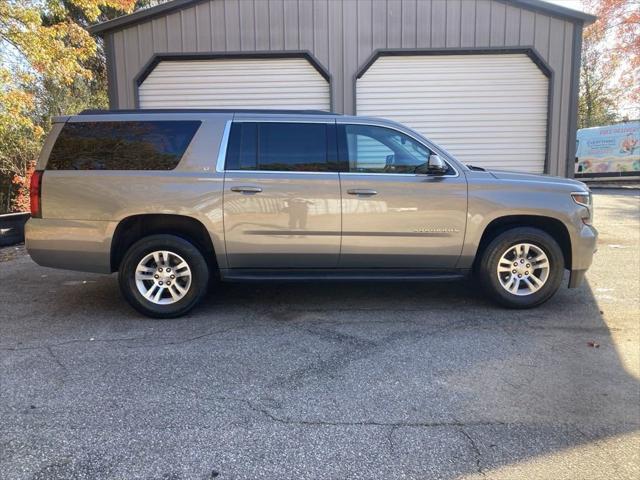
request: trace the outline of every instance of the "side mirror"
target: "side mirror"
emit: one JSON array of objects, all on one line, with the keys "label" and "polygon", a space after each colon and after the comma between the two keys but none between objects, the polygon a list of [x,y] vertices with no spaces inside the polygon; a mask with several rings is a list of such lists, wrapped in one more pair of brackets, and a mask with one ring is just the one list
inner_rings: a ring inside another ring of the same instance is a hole
[{"label": "side mirror", "polygon": [[428,173],[439,174],[445,174],[448,170],[448,166],[445,161],[440,158],[438,154],[430,154],[427,164],[427,169]]}]

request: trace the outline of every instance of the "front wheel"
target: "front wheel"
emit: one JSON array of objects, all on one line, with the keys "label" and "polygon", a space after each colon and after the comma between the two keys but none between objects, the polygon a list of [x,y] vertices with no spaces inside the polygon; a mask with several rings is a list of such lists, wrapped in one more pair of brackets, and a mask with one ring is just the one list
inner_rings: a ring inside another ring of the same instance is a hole
[{"label": "front wheel", "polygon": [[186,314],[200,301],[206,291],[209,275],[207,264],[201,253],[193,244],[182,238],[172,235],[151,235],[138,241],[131,246],[125,255],[119,271],[119,283],[121,291],[126,300],[137,310],[145,315],[156,318],[172,318]]},{"label": "front wheel", "polygon": [[554,295],[560,286],[564,271],[564,258],[561,249],[556,241],[544,231],[534,228],[523,227],[512,229],[502,233],[492,240],[485,250],[481,259],[478,274],[484,288],[495,301],[510,308],[531,308],[544,303]]}]

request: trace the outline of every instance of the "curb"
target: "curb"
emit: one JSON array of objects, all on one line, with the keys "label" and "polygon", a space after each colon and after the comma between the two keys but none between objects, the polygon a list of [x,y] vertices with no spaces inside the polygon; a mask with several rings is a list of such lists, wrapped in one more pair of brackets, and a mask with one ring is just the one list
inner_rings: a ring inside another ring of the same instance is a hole
[{"label": "curb", "polygon": [[613,184],[602,184],[598,183],[598,184],[587,183],[587,186],[592,190],[624,190],[633,191],[640,190],[640,184],[625,185]]}]

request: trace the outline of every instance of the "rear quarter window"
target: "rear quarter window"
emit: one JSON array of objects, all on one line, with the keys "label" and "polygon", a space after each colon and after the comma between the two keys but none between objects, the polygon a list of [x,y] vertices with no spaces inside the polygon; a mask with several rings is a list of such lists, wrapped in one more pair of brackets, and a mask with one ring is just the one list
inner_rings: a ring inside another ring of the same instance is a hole
[{"label": "rear quarter window", "polygon": [[75,122],[65,124],[52,149],[46,168],[48,170],[172,170],[177,166],[202,122],[199,121],[122,121],[118,122]]}]

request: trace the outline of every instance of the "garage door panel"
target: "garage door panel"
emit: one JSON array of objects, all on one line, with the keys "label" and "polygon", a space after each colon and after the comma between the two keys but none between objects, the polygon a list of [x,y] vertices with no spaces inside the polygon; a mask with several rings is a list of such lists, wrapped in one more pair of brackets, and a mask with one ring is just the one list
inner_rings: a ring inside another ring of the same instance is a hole
[{"label": "garage door panel", "polygon": [[497,85],[492,85],[491,89],[483,89],[477,86],[472,86],[466,87],[460,91],[453,91],[450,89],[444,89],[437,86],[431,87],[427,83],[423,83],[420,87],[405,90],[403,85],[403,91],[389,97],[389,90],[385,91],[367,92],[359,91],[359,100],[364,100],[379,101],[385,103],[393,103],[395,99],[428,100],[449,100],[451,103],[450,97],[454,96],[459,99],[469,102],[481,103],[485,99],[491,98],[494,101],[501,101],[510,100],[514,98],[519,99],[524,95],[530,96],[532,101],[542,101],[546,95],[547,89],[539,89],[531,87],[527,87],[517,90],[511,90],[507,88],[502,88],[500,93],[497,89]]},{"label": "garage door panel", "polygon": [[[251,101],[257,99],[263,99],[267,100],[276,98],[281,99],[291,99],[299,102],[300,100],[298,96],[280,92],[269,93],[251,94],[250,98],[242,99],[243,100]],[[201,94],[195,91],[191,91],[190,93],[180,93],[180,99],[197,98],[201,98],[204,100],[218,101],[219,97],[215,95],[211,94],[204,89]],[[146,96],[147,99],[162,99],[175,93],[175,91],[168,91]],[[237,101],[230,93],[229,98],[219,101]],[[237,92],[232,95],[241,94],[243,92]]]},{"label": "garage door panel", "polygon": [[[452,128],[460,125],[456,122],[458,119],[466,121],[472,128],[474,122],[490,123],[491,125],[498,126],[501,124],[505,125],[509,123],[505,121],[505,116],[498,113],[494,114],[472,113],[460,114],[456,115],[455,113],[447,112],[447,122],[437,122],[438,125],[443,124],[449,124]],[[365,115],[382,116],[396,120],[418,129],[415,125],[419,125],[421,122],[412,121],[416,116],[392,116],[388,113],[384,114],[378,112],[376,113],[362,113]],[[546,120],[546,116],[538,115],[529,118],[532,120],[539,121]],[[528,117],[522,117],[522,121],[526,123]],[[407,119],[405,121],[399,120],[401,118]],[[429,115],[433,115],[433,113],[429,113]]]},{"label": "garage door panel", "polygon": [[[484,115],[487,110],[486,105],[476,104],[455,104],[431,103],[432,107],[428,110],[428,115],[444,115],[449,113],[453,115],[460,115],[475,114],[478,109],[480,115]],[[491,113],[485,114],[496,118],[505,113],[518,113],[524,115],[530,114],[533,117],[545,117],[545,114],[540,113],[540,110],[545,107],[546,103],[535,104],[535,103],[520,107],[518,105],[492,102],[491,106]],[[371,108],[391,106],[396,106],[397,102],[390,101],[388,102],[377,102],[371,103]],[[423,109],[417,106],[405,109],[404,114],[414,112],[420,115],[425,113]]]},{"label": "garage door panel", "polygon": [[[245,82],[241,85],[238,85],[237,78],[235,82],[228,82],[216,81],[216,88],[215,93],[246,93],[246,89],[250,87],[253,88],[262,87],[257,93],[271,90],[282,91],[280,82],[272,82],[268,81],[260,82]],[[172,82],[154,82],[144,86],[146,87],[153,86],[154,90],[149,90],[145,95],[156,94],[161,90],[171,90],[184,92],[185,88]],[[189,82],[190,90],[211,90],[211,82],[207,81]],[[309,83],[300,85],[293,85],[287,90],[293,92],[307,92],[309,89]],[[323,87],[323,84],[318,84],[317,87]]]},{"label": "garage door panel", "polygon": [[330,110],[330,93],[328,81],[304,58],[271,59],[246,59],[175,60],[160,62],[139,87],[139,102],[141,108],[250,108],[273,109],[281,108]]},{"label": "garage door panel", "polygon": [[[151,85],[155,83],[165,83],[174,81],[177,74],[182,79],[190,79],[190,81],[213,78],[222,83],[231,83],[238,80],[238,73],[234,73],[209,75],[209,72],[184,72],[177,71],[173,72],[163,72],[152,77],[145,81],[147,85]],[[255,79],[254,83],[269,82],[282,82],[282,76],[286,75],[288,80],[298,80],[303,79],[320,84],[324,84],[325,80],[319,80],[312,76],[305,74],[296,74],[296,72],[289,73],[282,71],[277,74],[273,74],[273,72],[262,73],[254,69],[251,76],[243,78],[249,83],[251,83],[251,78]]]},{"label": "garage door panel", "polygon": [[482,166],[540,173],[544,170],[546,150],[548,111],[548,79],[527,55],[521,54],[410,56],[388,56],[379,58],[356,83],[357,114],[386,117],[406,124],[444,147],[462,161]]},{"label": "garage door panel", "polygon": [[[515,85],[512,78],[492,79],[486,79],[492,83],[488,84],[479,84],[475,81],[470,81],[470,79],[464,79],[448,78],[448,83],[443,85],[442,80],[432,79],[425,79],[424,76],[430,74],[426,73],[414,78],[412,77],[403,76],[403,84],[408,88],[418,88],[424,85],[431,85],[445,91],[459,85],[471,85],[479,89],[483,89],[487,91],[493,91],[492,86],[497,84],[504,85],[510,89],[515,90],[523,90],[532,86],[537,87],[541,85],[537,82],[520,78],[520,83]],[[384,86],[380,84],[372,84],[361,87],[360,91],[365,93],[383,90]],[[400,73],[393,74],[383,78],[373,78],[369,80],[382,81],[395,81]],[[464,90],[458,93],[465,94]]]},{"label": "garage door panel", "polygon": [[152,102],[147,104],[146,108],[225,108],[232,109],[236,108],[247,109],[253,109],[257,108],[264,109],[282,109],[303,110],[307,109],[312,110],[325,110],[324,104],[317,104],[309,103],[301,104],[300,101],[277,100],[277,104],[261,105],[252,99],[242,100],[238,100],[218,101],[214,104],[210,102],[199,99],[183,99],[179,100],[158,102],[155,107]]}]

